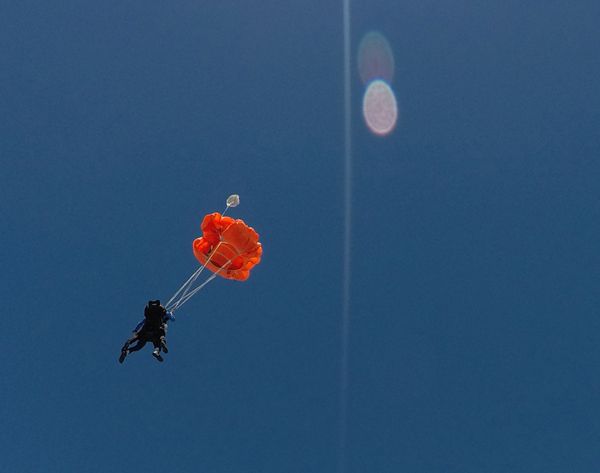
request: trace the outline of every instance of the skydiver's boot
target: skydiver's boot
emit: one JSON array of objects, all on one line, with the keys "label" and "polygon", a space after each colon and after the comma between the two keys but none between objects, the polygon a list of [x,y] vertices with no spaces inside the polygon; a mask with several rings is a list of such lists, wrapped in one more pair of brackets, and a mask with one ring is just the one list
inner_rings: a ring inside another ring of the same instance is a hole
[{"label": "skydiver's boot", "polygon": [[162,336],[160,341],[162,350],[164,353],[168,353],[168,348],[166,344],[166,341],[164,337],[163,338]]},{"label": "skydiver's boot", "polygon": [[118,358],[119,363],[123,363],[128,353],[128,350],[125,348],[123,348],[120,355],[119,360]]},{"label": "skydiver's boot", "polygon": [[152,354],[159,362],[163,362],[164,360],[161,355],[160,353],[160,349],[158,347],[153,350]]}]

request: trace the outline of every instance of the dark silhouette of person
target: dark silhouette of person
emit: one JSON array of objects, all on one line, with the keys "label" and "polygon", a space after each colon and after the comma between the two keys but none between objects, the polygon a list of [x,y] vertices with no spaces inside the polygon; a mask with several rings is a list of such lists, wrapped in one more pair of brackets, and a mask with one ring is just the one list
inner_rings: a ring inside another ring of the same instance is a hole
[{"label": "dark silhouette of person", "polygon": [[[119,361],[122,364],[129,353],[141,350],[148,342],[152,342],[154,349],[152,354],[158,361],[162,362],[163,358],[160,352],[168,353],[168,348],[166,342],[167,322],[175,320],[174,316],[161,305],[159,300],[150,300],[144,310],[144,318],[138,323],[133,332],[133,336],[126,341],[121,350]],[[133,346],[130,345],[135,342],[138,342]]]}]

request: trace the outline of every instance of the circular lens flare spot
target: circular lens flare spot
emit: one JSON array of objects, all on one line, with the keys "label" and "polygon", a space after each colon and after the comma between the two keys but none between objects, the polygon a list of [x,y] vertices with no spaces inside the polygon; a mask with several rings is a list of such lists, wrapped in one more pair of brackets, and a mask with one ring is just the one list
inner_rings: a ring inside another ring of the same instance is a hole
[{"label": "circular lens flare spot", "polygon": [[389,85],[385,82],[381,80],[375,80],[368,85],[363,98],[363,115],[368,128],[377,135],[382,136],[389,134],[394,128],[396,124],[398,116],[398,111],[396,99],[394,93]]}]

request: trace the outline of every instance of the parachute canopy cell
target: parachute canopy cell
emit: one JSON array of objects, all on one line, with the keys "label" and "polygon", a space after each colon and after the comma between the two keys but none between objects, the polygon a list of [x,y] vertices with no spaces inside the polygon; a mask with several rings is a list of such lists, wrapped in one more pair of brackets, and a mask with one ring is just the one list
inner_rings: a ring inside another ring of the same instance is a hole
[{"label": "parachute canopy cell", "polygon": [[251,269],[260,262],[262,253],[262,245],[258,240],[260,235],[242,220],[224,216],[216,212],[205,216],[201,225],[202,237],[193,240],[193,253],[200,263],[216,274],[228,279],[245,280],[249,277]]}]

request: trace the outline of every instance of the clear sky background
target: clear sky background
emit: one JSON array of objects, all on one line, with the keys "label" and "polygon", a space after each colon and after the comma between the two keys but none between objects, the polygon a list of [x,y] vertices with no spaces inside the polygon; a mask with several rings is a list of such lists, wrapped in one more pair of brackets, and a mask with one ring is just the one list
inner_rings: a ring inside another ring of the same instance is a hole
[{"label": "clear sky background", "polygon": [[[0,471],[25,473],[104,472],[317,473],[338,471],[341,452],[347,473],[472,473],[591,472],[600,470],[600,323],[599,319],[600,143],[600,4],[596,1],[352,1],[352,116],[353,164],[351,282],[346,449],[340,452],[340,376],[344,222],[343,41],[341,1],[47,1],[23,0],[0,3],[0,250],[3,314],[0,408]],[[244,219],[260,233],[265,255],[247,283],[215,280],[177,312],[169,333],[170,351],[162,365],[151,357],[149,347],[118,365],[119,348],[139,319],[148,298],[167,300],[197,266],[190,247],[205,213],[222,210],[230,193],[239,193],[243,202],[230,215]],[[354,61],[358,42],[368,31],[379,31],[389,40],[396,62],[393,84],[401,120],[392,134],[382,139],[368,132],[359,112],[363,90]]]}]

